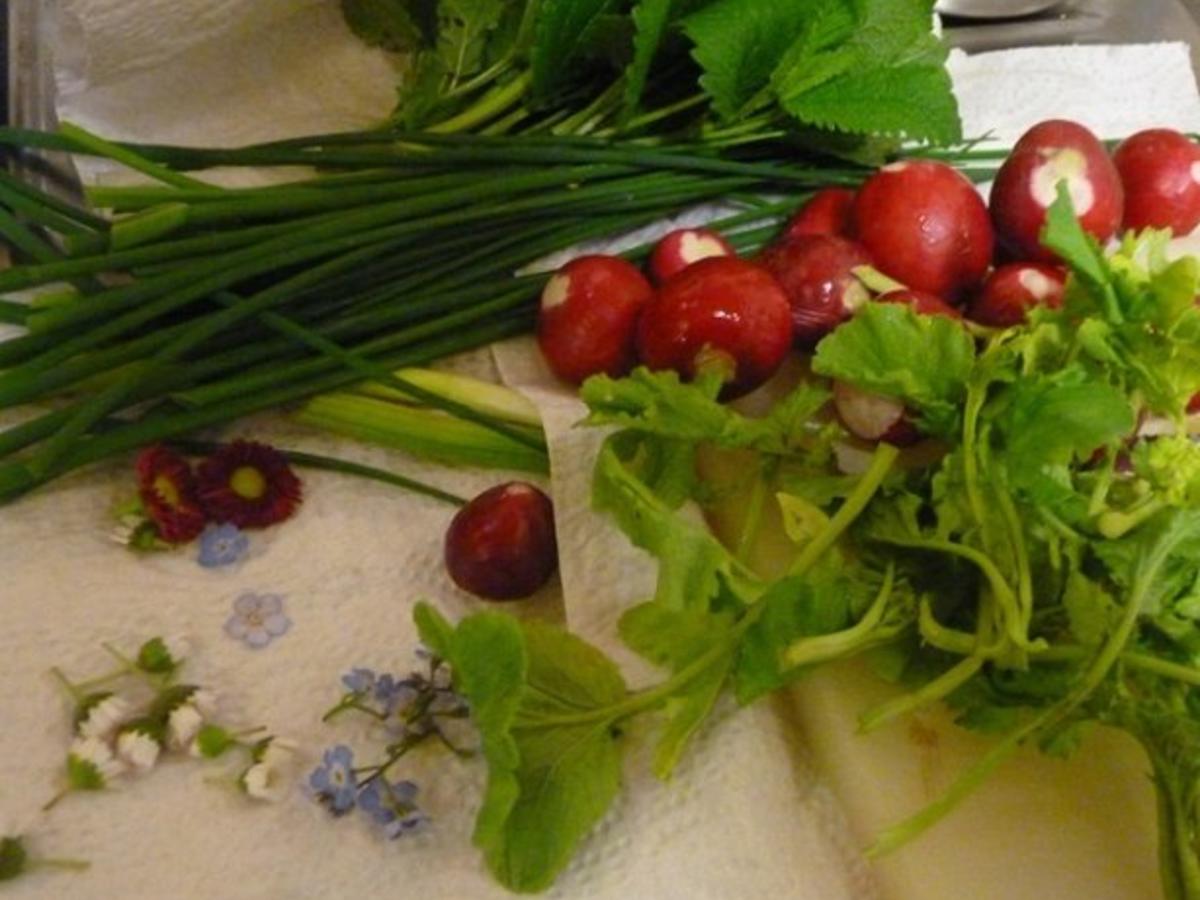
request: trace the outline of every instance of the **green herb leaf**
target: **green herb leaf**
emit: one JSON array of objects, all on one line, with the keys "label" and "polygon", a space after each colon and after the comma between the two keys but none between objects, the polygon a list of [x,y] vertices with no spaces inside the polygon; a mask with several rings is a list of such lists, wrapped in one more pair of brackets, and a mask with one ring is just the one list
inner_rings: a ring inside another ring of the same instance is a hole
[{"label": "green herb leaf", "polygon": [[625,73],[624,103],[626,116],[630,115],[638,107],[645,89],[650,70],[665,35],[675,7],[680,6],[680,0],[640,0],[630,14],[635,29],[633,41],[633,57]]},{"label": "green herb leaf", "polygon": [[643,656],[676,672],[695,666],[700,667],[680,691],[668,699],[664,710],[667,720],[655,751],[653,770],[658,777],[666,779],[673,772],[689,740],[710,713],[732,669],[737,641],[733,617],[727,613],[712,613],[691,609],[672,609],[651,601],[627,610],[620,620],[620,632],[624,641]]},{"label": "green herb leaf", "polygon": [[947,317],[919,315],[904,305],[871,303],[819,343],[812,367],[819,374],[844,381],[870,391],[898,398],[920,413],[923,430],[935,435],[950,436],[958,429],[959,409],[975,359],[974,342],[960,323]]},{"label": "green herb leaf", "polygon": [[413,7],[419,5],[410,0],[341,0],[341,7],[344,19],[353,32],[366,44],[392,52],[412,52],[433,42],[434,34],[423,32],[418,20],[413,14]]},{"label": "green herb leaf", "polygon": [[154,637],[143,644],[139,649],[136,659],[136,664],[142,671],[152,674],[168,674],[174,671],[179,665],[180,661],[174,659],[161,637]]},{"label": "green herb leaf", "polygon": [[25,872],[28,862],[28,856],[21,838],[14,836],[0,837],[0,882],[14,880]]},{"label": "green herb leaf", "polygon": [[[692,521],[676,515],[673,508],[653,492],[631,469],[632,457],[640,447],[640,442],[631,442],[628,435],[616,435],[607,439],[598,456],[593,481],[593,504],[599,510],[609,512],[632,542],[659,558],[659,572],[655,600],[666,608],[707,610],[722,584],[728,586],[736,596],[746,599],[754,597],[761,588],[757,580],[745,570],[700,521]],[[619,448],[630,454],[622,458]]]},{"label": "green herb leaf", "polygon": [[803,384],[774,406],[766,417],[749,419],[715,400],[715,391],[695,384],[684,384],[673,371],[654,372],[640,367],[627,377],[617,380],[604,376],[591,377],[581,387],[581,397],[589,406],[588,425],[613,424],[646,433],[691,443],[705,442],[728,448],[747,448],[774,454],[787,454],[795,451],[812,437],[812,416],[828,401],[829,391],[815,385]]},{"label": "green herb leaf", "polygon": [[237,743],[237,739],[225,729],[216,725],[206,724],[198,732],[196,738],[196,746],[201,756],[205,758],[218,758]]},{"label": "green herb leaf", "polygon": [[533,622],[522,624],[502,614],[482,613],[467,618],[452,632],[449,660],[456,673],[458,687],[469,701],[488,765],[488,787],[476,823],[474,838],[495,877],[514,891],[538,891],[548,887],[569,860],[576,847],[608,808],[619,787],[620,758],[615,725],[627,692],[617,668],[595,648],[558,627]]},{"label": "green herb leaf", "polygon": [[1047,465],[1063,465],[1075,458],[1088,458],[1098,448],[1110,445],[1128,436],[1134,428],[1135,416],[1125,395],[1109,384],[1092,379],[1080,368],[1072,368],[1048,377],[1023,379],[1012,386],[1006,396],[1007,404],[1003,415],[998,421],[1006,447],[1006,464],[1013,482],[1020,483],[1024,475],[1037,472]]}]

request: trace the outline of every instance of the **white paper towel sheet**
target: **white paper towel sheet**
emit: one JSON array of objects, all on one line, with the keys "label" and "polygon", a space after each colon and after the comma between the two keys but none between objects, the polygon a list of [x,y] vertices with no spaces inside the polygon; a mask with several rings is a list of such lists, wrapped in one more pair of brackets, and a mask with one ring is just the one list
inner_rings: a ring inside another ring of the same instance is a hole
[{"label": "white paper towel sheet", "polygon": [[[301,773],[332,743],[373,746],[366,729],[320,724],[318,715],[337,697],[339,675],[353,665],[404,669],[415,637],[408,617],[414,599],[429,597],[454,618],[477,606],[446,580],[438,559],[448,508],[388,488],[328,474],[306,473],[307,501],[296,520],[255,538],[255,553],[232,572],[200,569],[192,551],[141,559],[106,541],[107,508],[131,482],[128,461],[119,461],[64,480],[0,512],[0,564],[5,628],[0,634],[0,760],[6,769],[0,812],[31,824],[38,850],[93,860],[85,875],[38,875],[11,885],[12,897],[121,898],[159,896],[246,898],[501,897],[468,841],[482,778],[482,766],[420,755],[405,772],[421,781],[423,807],[437,819],[433,831],[413,841],[387,845],[358,817],[334,821],[296,789],[278,806],[258,807],[204,782],[215,770],[192,763],[170,764],[110,795],[68,798],[49,818],[36,813],[51,791],[69,735],[62,703],[45,672],[55,662],[79,673],[104,668],[97,641],[133,642],[154,633],[189,632],[196,644],[191,676],[219,690],[234,723],[263,724],[298,741]],[[62,36],[61,114],[113,137],[219,145],[365,125],[387,112],[392,100],[391,72],[382,57],[357,45],[341,25],[335,2],[61,0],[68,25]],[[876,893],[835,804],[812,775],[784,707],[766,702],[707,728],[670,784],[654,782],[641,749],[632,754],[623,795],[551,895],[566,898],[797,898],[870,898]],[[511,342],[499,353],[504,374],[540,404],[550,436],[562,555],[562,594],[554,586],[530,604],[529,614],[561,618],[610,651],[620,653],[611,628],[622,606],[647,595],[653,568],[587,505],[587,481],[598,435],[571,427],[581,413],[576,400],[549,382],[526,342]],[[1006,135],[1057,95],[1075,99],[1096,122],[1103,97],[1067,87],[1092,78],[1095,51],[1031,50],[1042,72],[1038,106],[1011,104],[1027,71],[998,55],[953,61],[970,134],[990,129]],[[1166,47],[1105,50],[1111,84],[1143,91],[1120,94],[1120,130],[1164,123],[1197,127],[1195,86],[1183,87],[1186,52]],[[362,460],[416,475],[468,495],[503,476],[432,468],[392,453],[301,432],[278,417],[264,415],[227,432]],[[284,594],[293,629],[263,650],[253,651],[221,632],[233,598],[247,590]],[[1177,85],[1179,93],[1164,99],[1152,85]]]}]

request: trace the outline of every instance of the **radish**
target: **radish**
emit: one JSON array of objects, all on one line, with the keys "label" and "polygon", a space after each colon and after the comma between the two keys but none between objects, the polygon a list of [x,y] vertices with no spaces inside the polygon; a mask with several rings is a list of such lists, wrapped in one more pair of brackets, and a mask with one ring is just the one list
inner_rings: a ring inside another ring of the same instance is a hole
[{"label": "radish", "polygon": [[871,442],[881,441],[899,446],[905,446],[915,443],[920,437],[920,433],[912,422],[903,403],[891,397],[864,391],[848,383],[835,381],[833,385],[833,397],[834,407],[840,421],[855,436]]},{"label": "radish", "polygon": [[635,365],[634,335],[638,316],[653,294],[653,288],[637,268],[625,260],[615,256],[589,255],[571,260],[549,279],[542,291],[537,333],[539,346],[552,371],[561,379],[577,384],[592,375],[602,373],[617,377],[627,374]]},{"label": "radish", "polygon": [[1066,274],[1058,267],[1040,263],[1011,263],[999,267],[988,277],[980,293],[969,304],[967,316],[974,321],[987,326],[1007,328],[1024,322],[1028,309],[1040,305],[1056,309],[1062,305]]},{"label": "radish", "polygon": [[877,297],[875,302],[888,303],[899,303],[911,306],[916,313],[924,315],[939,315],[961,320],[961,314],[958,309],[948,304],[941,298],[929,292],[906,289],[899,289],[888,292]]},{"label": "radish", "polygon": [[736,255],[733,246],[719,234],[711,230],[702,228],[687,228],[671,231],[660,239],[653,250],[648,264],[651,277],[656,284],[660,284],[692,264],[706,258]]},{"label": "radish", "polygon": [[815,235],[832,235],[845,237],[853,235],[853,206],[857,192],[846,188],[827,188],[819,191],[796,211],[789,220],[782,237],[785,241],[800,237]]},{"label": "radish", "polygon": [[1124,194],[1119,175],[1101,142],[1085,126],[1066,120],[1048,120],[1034,126],[1023,135],[999,170],[990,194],[991,216],[1002,246],[1017,258],[1051,262],[1058,258],[1040,244],[1040,233],[1045,221],[1046,209],[1056,200],[1058,183],[1064,180],[1081,227],[1101,242],[1108,240],[1116,231],[1123,218]]},{"label": "radish", "polygon": [[784,360],[792,344],[792,324],[789,304],[784,290],[764,267],[733,257],[717,257],[699,261],[667,281],[644,310],[637,329],[637,347],[640,360],[652,369],[672,369],[688,380],[713,370],[721,375],[724,385],[720,396],[726,399],[744,394],[767,380]]},{"label": "radish", "polygon": [[853,271],[856,267],[872,265],[870,256],[862,246],[844,238],[826,234],[784,240],[769,247],[761,254],[760,261],[775,277],[786,293],[790,304],[795,344],[810,350],[819,340],[852,315],[869,297],[868,291]]},{"label": "radish", "polygon": [[1150,129],[1132,135],[1120,144],[1112,157],[1125,191],[1123,227],[1138,230],[1149,227],[1169,228],[1177,235],[1189,234],[1200,222],[1200,147],[1179,132],[1168,129]]},{"label": "radish", "polygon": [[452,520],[444,538],[444,560],[449,575],[460,588],[483,598],[497,600],[518,599],[532,594],[547,581],[558,565],[552,502],[540,489],[526,482],[509,482],[484,491],[461,508]]},{"label": "radish", "polygon": [[952,299],[981,282],[991,262],[993,249],[993,231],[985,204],[970,182],[952,167],[935,161],[911,160],[886,165],[868,179],[857,194],[853,214],[855,233],[882,272],[914,289]]}]

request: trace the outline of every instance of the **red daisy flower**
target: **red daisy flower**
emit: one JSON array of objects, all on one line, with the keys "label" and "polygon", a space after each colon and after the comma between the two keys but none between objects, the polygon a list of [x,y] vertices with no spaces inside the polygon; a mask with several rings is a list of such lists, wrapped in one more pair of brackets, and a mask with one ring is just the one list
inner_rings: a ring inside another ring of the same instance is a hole
[{"label": "red daisy flower", "polygon": [[220,448],[201,463],[197,473],[198,494],[203,507],[214,521],[233,524],[242,528],[265,527],[285,520],[293,514],[301,501],[301,483],[282,454],[273,448],[257,442],[238,440]]},{"label": "red daisy flower", "polygon": [[168,543],[185,543],[197,537],[206,525],[208,519],[200,505],[193,474],[187,462],[175,452],[161,445],[146,447],[138,456],[136,466],[140,497],[146,514],[154,524],[161,538]]}]

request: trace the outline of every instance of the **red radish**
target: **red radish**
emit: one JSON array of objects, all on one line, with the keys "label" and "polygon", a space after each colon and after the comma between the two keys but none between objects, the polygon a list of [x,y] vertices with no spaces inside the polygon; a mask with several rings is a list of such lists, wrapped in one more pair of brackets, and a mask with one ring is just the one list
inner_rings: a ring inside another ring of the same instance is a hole
[{"label": "red radish", "polygon": [[809,235],[773,244],[762,253],[760,261],[775,277],[786,293],[790,304],[795,344],[808,350],[870,298],[868,291],[852,271],[857,267],[871,265],[871,258],[860,244],[832,235]]},{"label": "red radish", "polygon": [[652,369],[673,369],[687,380],[707,371],[720,371],[726,383],[721,396],[726,399],[746,393],[767,380],[784,360],[792,344],[792,322],[787,296],[776,280],[763,267],[735,257],[718,257],[699,261],[666,282],[643,312],[637,328],[637,347],[640,360]]},{"label": "red radish", "polygon": [[904,404],[894,398],[865,391],[847,383],[836,381],[833,385],[833,400],[835,409],[839,418],[848,431],[861,439],[873,442],[881,441],[899,446],[907,446],[919,440],[920,434],[909,418]]},{"label": "red radish", "polygon": [[853,206],[857,192],[846,188],[827,188],[819,191],[793,214],[786,226],[782,239],[787,240],[805,236],[822,235],[849,236],[853,234]]},{"label": "red radish", "polygon": [[461,508],[452,520],[444,538],[444,560],[449,575],[460,588],[484,598],[496,600],[518,599],[532,594],[547,581],[557,566],[557,549],[551,500],[540,490],[526,482],[509,482],[484,491]]},{"label": "red radish", "polygon": [[1181,133],[1168,129],[1150,129],[1132,135],[1120,144],[1112,157],[1125,191],[1124,228],[1138,230],[1149,227],[1170,228],[1176,236],[1190,233],[1200,222],[1200,147]]},{"label": "red radish", "polygon": [[1003,246],[1018,258],[1054,262],[1058,258],[1040,244],[1040,233],[1045,221],[1046,210],[1056,199],[1058,182],[1065,181],[1076,214],[1082,228],[1103,243],[1115,233],[1122,219],[1124,194],[1120,178],[1102,143],[1085,126],[1066,120],[1048,120],[1034,126],[1023,135],[997,173],[990,195],[991,216],[998,236]]},{"label": "red radish", "polygon": [[961,320],[961,314],[958,309],[948,304],[941,298],[928,292],[905,289],[899,289],[888,292],[877,297],[875,302],[888,303],[898,303],[910,306],[916,313],[924,315],[939,315]]},{"label": "red radish", "polygon": [[999,267],[989,276],[978,296],[973,299],[968,308],[968,317],[983,325],[1005,328],[1024,322],[1028,309],[1040,305],[1056,309],[1062,305],[1066,277],[1064,272],[1056,266],[1038,263],[1011,263]]},{"label": "red radish", "polygon": [[883,273],[914,289],[952,299],[981,282],[992,260],[993,232],[985,204],[970,182],[952,167],[935,161],[915,160],[887,164],[868,179],[859,191],[854,206],[854,230]]},{"label": "red radish", "polygon": [[588,255],[571,260],[549,279],[542,292],[537,335],[539,346],[552,371],[563,380],[578,384],[591,375],[603,373],[616,377],[629,373],[636,362],[634,336],[638,316],[653,294],[653,288],[639,270],[626,260],[614,256]]},{"label": "red radish", "polygon": [[737,255],[732,245],[719,234],[711,230],[702,228],[686,228],[672,231],[662,237],[656,245],[649,260],[650,274],[656,284],[660,284],[692,264],[706,258]]}]

